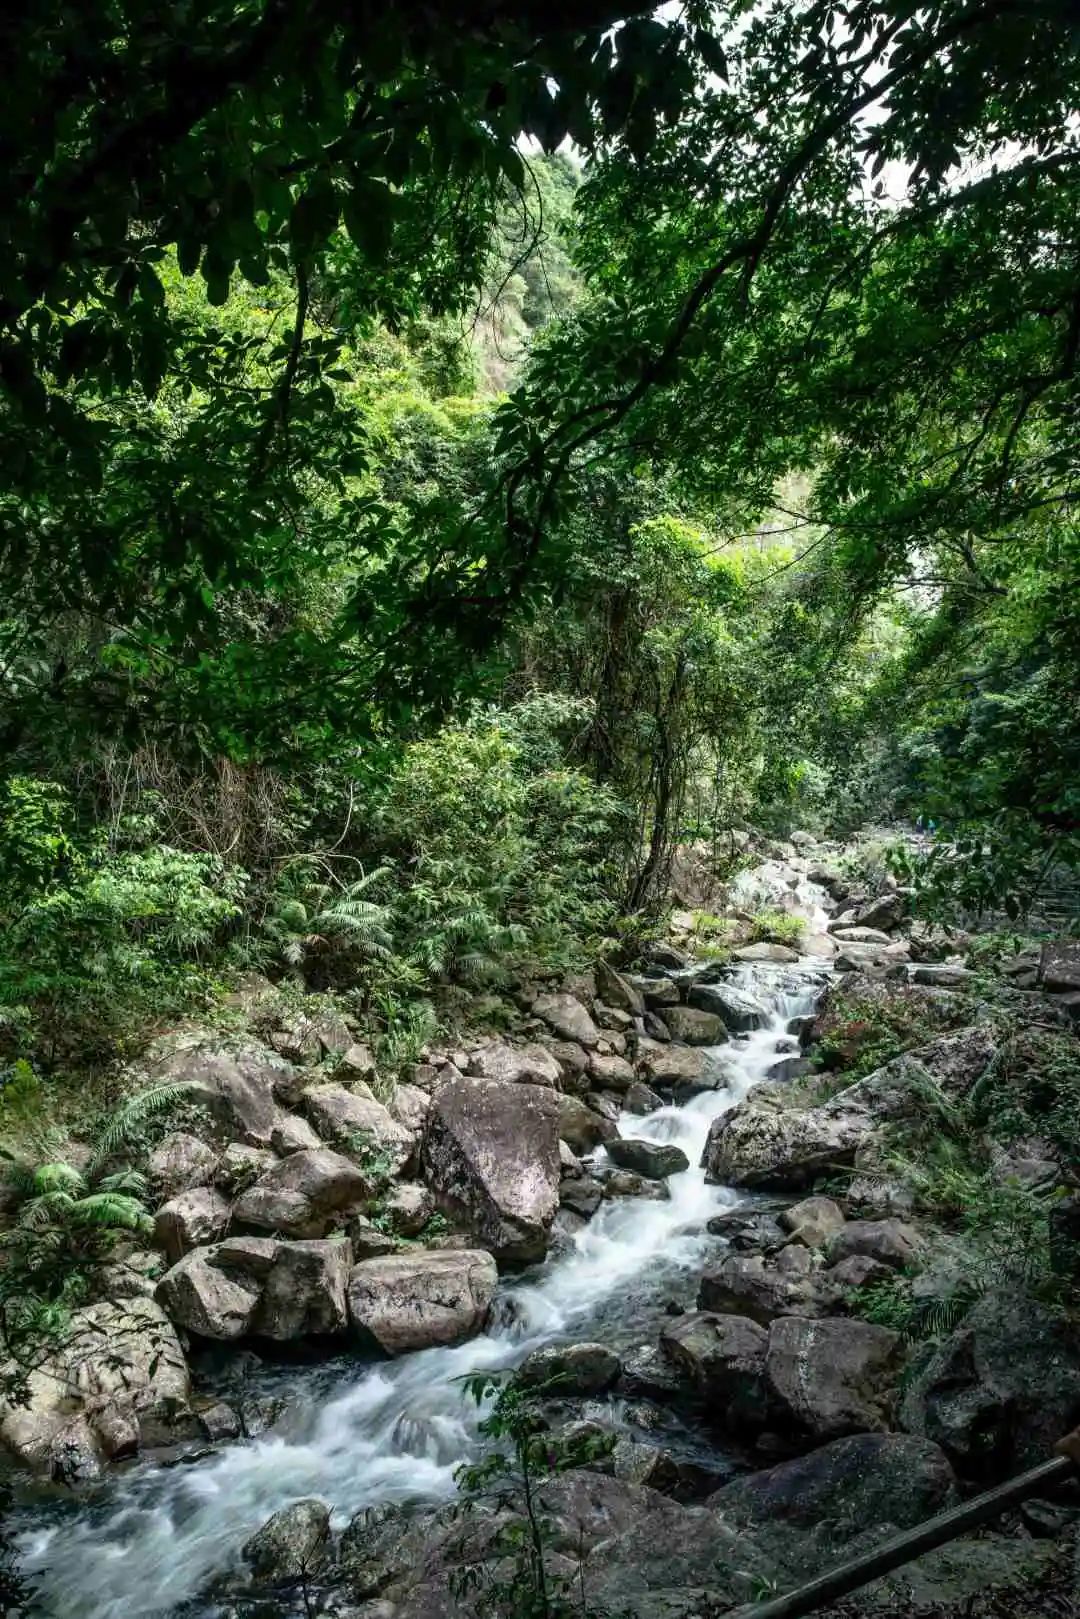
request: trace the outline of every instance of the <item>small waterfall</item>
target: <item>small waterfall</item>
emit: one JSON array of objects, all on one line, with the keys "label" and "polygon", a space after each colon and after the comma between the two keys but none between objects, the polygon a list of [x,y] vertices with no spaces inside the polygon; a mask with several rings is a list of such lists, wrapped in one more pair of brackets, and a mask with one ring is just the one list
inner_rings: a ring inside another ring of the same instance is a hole
[{"label": "small waterfall", "polygon": [[[164,1468],[147,1463],[117,1475],[94,1497],[72,1498],[24,1533],[21,1544],[29,1571],[40,1571],[44,1611],[58,1619],[162,1619],[179,1611],[211,1619],[222,1610],[196,1601],[211,1579],[236,1565],[241,1544],[275,1511],[305,1495],[331,1502],[339,1526],[364,1506],[387,1501],[438,1501],[453,1495],[453,1470],[475,1445],[476,1412],[464,1401],[459,1380],[470,1371],[511,1368],[532,1349],[560,1338],[618,1337],[622,1342],[644,1341],[649,1309],[655,1317],[675,1278],[699,1271],[717,1242],[704,1231],[710,1216],[740,1201],[735,1191],[707,1184],[699,1164],[710,1122],[742,1099],[775,1062],[789,1019],[812,1011],[823,981],[820,962],[805,957],[797,968],[754,963],[733,969],[731,981],[754,995],[768,1011],[765,1027],[705,1053],[723,1069],[726,1086],[646,1116],[623,1115],[622,1134],[681,1145],[692,1167],[670,1179],[670,1200],[620,1199],[605,1202],[570,1247],[527,1276],[506,1282],[495,1318],[508,1324],[455,1348],[428,1350],[377,1365],[342,1358],[329,1393],[322,1377],[297,1372],[287,1430],[229,1446],[193,1464]],[[815,924],[821,914],[817,892],[800,892],[799,903]]]}]

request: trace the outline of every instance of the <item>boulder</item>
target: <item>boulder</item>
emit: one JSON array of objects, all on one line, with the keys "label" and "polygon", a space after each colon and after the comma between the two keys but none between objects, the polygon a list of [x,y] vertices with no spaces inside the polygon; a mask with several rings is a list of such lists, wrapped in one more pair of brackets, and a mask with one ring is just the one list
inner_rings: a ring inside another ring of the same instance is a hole
[{"label": "boulder", "polygon": [[594,1052],[589,1055],[589,1072],[600,1088],[625,1093],[634,1082],[635,1070],[624,1057],[615,1054],[603,1055]]},{"label": "boulder", "polygon": [[560,1190],[560,1208],[567,1208],[585,1220],[591,1218],[603,1199],[603,1188],[601,1184],[590,1177],[583,1176],[578,1178],[563,1181]]},{"label": "boulder", "polygon": [[646,1008],[641,991],[629,980],[601,959],[597,961],[595,971],[597,992],[602,1001],[633,1016],[641,1016]]},{"label": "boulder", "polygon": [[849,1222],[831,1238],[828,1244],[828,1255],[830,1262],[837,1263],[856,1256],[868,1258],[897,1269],[903,1269],[915,1263],[924,1251],[925,1245],[914,1227],[896,1218],[877,1220],[860,1220]]},{"label": "boulder", "polygon": [[837,1106],[835,1101],[828,1108],[808,1109],[766,1107],[753,1097],[712,1121],[703,1157],[707,1180],[716,1184],[798,1191],[812,1184],[816,1177],[853,1163],[856,1151],[873,1129],[872,1117],[864,1108]]},{"label": "boulder", "polygon": [[691,988],[688,998],[690,1006],[718,1015],[729,1031],[736,1033],[750,1031],[763,1027],[768,1022],[768,1015],[763,1006],[750,994],[731,985],[698,983]]},{"label": "boulder", "polygon": [[1038,969],[1040,987],[1049,992],[1065,994],[1080,991],[1080,942],[1064,940],[1047,941],[1042,947]]},{"label": "boulder", "polygon": [[322,1237],[338,1220],[342,1212],[369,1198],[373,1190],[371,1179],[352,1160],[325,1147],[315,1151],[300,1151],[273,1165],[250,1189],[241,1195],[233,1210],[236,1225],[298,1238]]},{"label": "boulder", "polygon": [[759,942],[735,949],[731,952],[733,961],[749,963],[760,962],[779,964],[796,964],[800,958],[800,952],[788,946],[773,942]]},{"label": "boulder", "polygon": [[352,1246],[354,1260],[358,1262],[365,1259],[377,1257],[398,1252],[402,1246],[400,1238],[380,1229],[367,1216],[355,1215],[348,1222],[347,1233]]},{"label": "boulder", "polygon": [[579,1098],[562,1094],[558,1102],[558,1131],[560,1139],[579,1155],[587,1154],[606,1141],[616,1136],[618,1132],[615,1124],[595,1111]]},{"label": "boulder", "polygon": [[522,1046],[513,1046],[503,1042],[496,1042],[473,1053],[469,1059],[467,1071],[471,1076],[514,1083],[526,1083],[557,1087],[561,1079],[561,1067],[554,1055],[543,1046],[535,1043]]},{"label": "boulder", "polygon": [[196,1250],[185,1256],[160,1279],[154,1297],[173,1322],[205,1338],[227,1341],[241,1337],[252,1328],[264,1285],[280,1244],[270,1237],[233,1237],[211,1248]]},{"label": "boulder", "polygon": [[357,1154],[369,1153],[385,1160],[390,1174],[400,1174],[413,1156],[415,1139],[413,1133],[395,1120],[387,1109],[362,1087],[352,1090],[336,1085],[312,1087],[303,1094],[305,1111],[322,1140]]},{"label": "boulder", "polygon": [[67,1336],[28,1372],[25,1403],[0,1405],[0,1439],[21,1461],[40,1471],[51,1472],[62,1482],[82,1482],[96,1474],[104,1460],[132,1453],[140,1443],[155,1443],[159,1431],[188,1408],[190,1377],[175,1329],[155,1300],[140,1296],[120,1301],[102,1301],[72,1311]]},{"label": "boulder", "polygon": [[352,1250],[348,1239],[278,1242],[271,1269],[265,1280],[253,1326],[258,1335],[276,1341],[293,1342],[312,1337],[340,1336],[347,1329],[346,1287],[352,1262]]},{"label": "boulder", "polygon": [[670,1192],[665,1180],[652,1180],[630,1171],[616,1169],[605,1176],[602,1183],[604,1199],[610,1200],[619,1197],[643,1198],[649,1200],[670,1200]]},{"label": "boulder", "polygon": [[701,1050],[682,1044],[665,1044],[643,1039],[638,1042],[638,1068],[640,1076],[649,1086],[663,1090],[678,1084],[698,1085],[702,1088],[714,1088],[715,1080],[707,1077],[705,1058]]},{"label": "boulder", "polygon": [[662,1107],[664,1103],[660,1095],[641,1081],[636,1081],[629,1086],[622,1099],[625,1110],[639,1116],[645,1116]]},{"label": "boulder", "polygon": [[576,997],[568,994],[543,994],[533,1002],[532,1011],[561,1039],[574,1042],[589,1049],[595,1048],[600,1038],[599,1031],[585,1007]]},{"label": "boulder", "polygon": [[274,1514],[243,1546],[242,1555],[256,1579],[271,1584],[289,1584],[314,1571],[325,1561],[329,1552],[330,1509],[318,1499],[305,1499],[293,1503]]},{"label": "boulder", "polygon": [[431,1103],[430,1095],[418,1086],[400,1081],[395,1085],[393,1094],[387,1105],[391,1117],[415,1138],[422,1132]]},{"label": "boulder", "polygon": [[831,929],[831,937],[843,943],[888,945],[893,943],[888,933],[875,928],[863,926],[838,926]]},{"label": "boulder", "polygon": [[853,920],[856,927],[889,930],[897,926],[910,909],[909,896],[894,890],[886,893],[857,908]]},{"label": "boulder", "polygon": [[900,1409],[901,1426],[942,1446],[959,1469],[982,1481],[1006,1477],[1048,1458],[1056,1442],[1075,1425],[1080,1415],[1080,1352],[1072,1326],[1023,1292],[1000,1287],[986,1294],[970,1310],[960,1325],[935,1349],[907,1387]]},{"label": "boulder", "polygon": [[271,1139],[274,1153],[281,1156],[287,1156],[297,1152],[318,1150],[323,1144],[322,1139],[306,1119],[294,1113],[286,1112],[281,1114],[272,1131]]},{"label": "boulder", "polygon": [[828,1313],[834,1301],[834,1291],[806,1247],[794,1243],[768,1258],[758,1254],[729,1254],[715,1267],[705,1272],[700,1281],[697,1301],[699,1310],[743,1316],[765,1325],[784,1315],[818,1316]]},{"label": "boulder", "polygon": [[621,1369],[620,1359],[612,1350],[599,1343],[579,1343],[566,1345],[552,1345],[535,1350],[527,1356],[518,1369],[516,1381],[524,1389],[549,1391],[555,1397],[600,1395],[608,1391],[618,1379]]},{"label": "boulder", "polygon": [[889,1265],[863,1255],[854,1255],[828,1267],[827,1281],[837,1290],[838,1298],[841,1303],[847,1292],[894,1279],[893,1269]]},{"label": "boulder", "polygon": [[669,977],[664,977],[638,977],[630,980],[631,984],[641,995],[647,1008],[655,1010],[665,1010],[680,1003],[680,993],[678,985]]},{"label": "boulder", "polygon": [[437,1211],[434,1195],[427,1187],[419,1183],[401,1183],[394,1186],[380,1198],[379,1209],[380,1219],[395,1235],[405,1238],[417,1238]]},{"label": "boulder", "polygon": [[227,1138],[260,1147],[271,1147],[273,1129],[280,1116],[276,1095],[279,1087],[286,1089],[297,1080],[294,1067],[266,1047],[253,1042],[231,1042],[218,1034],[201,1031],[164,1045],[152,1055],[147,1068],[154,1084],[183,1083],[187,1088],[185,1098],[206,1108]]},{"label": "boulder", "polygon": [[654,1180],[661,1180],[690,1168],[686,1154],[677,1145],[630,1138],[617,1138],[608,1141],[605,1145],[609,1158],[619,1167]]},{"label": "boulder", "polygon": [[227,1195],[234,1197],[254,1183],[276,1160],[273,1150],[253,1147],[240,1143],[234,1142],[227,1145],[218,1162],[214,1181]]},{"label": "boulder", "polygon": [[372,1340],[389,1356],[460,1342],[482,1331],[497,1283],[496,1263],[488,1253],[475,1250],[442,1252],[405,1253],[369,1259],[353,1267],[348,1280],[348,1308],[353,1327],[363,1338]]},{"label": "boulder", "polygon": [[427,1181],[434,1191],[468,1221],[479,1242],[503,1260],[528,1262],[543,1257],[558,1204],[560,1170],[559,1135],[577,1152],[579,1146],[567,1133],[564,1106],[575,1101],[545,1087],[462,1077],[442,1086],[434,1099],[423,1138],[423,1160]]},{"label": "boulder", "polygon": [[939,963],[924,963],[916,965],[912,973],[912,981],[917,984],[952,990],[961,988],[975,979],[976,975],[972,970],[957,964]]},{"label": "boulder", "polygon": [[230,1216],[230,1203],[220,1192],[211,1187],[202,1186],[177,1194],[156,1211],[154,1226],[154,1240],[164,1250],[171,1265],[193,1248],[213,1242],[226,1231]]},{"label": "boulder", "polygon": [[358,1080],[369,1083],[377,1077],[377,1065],[370,1047],[360,1042],[351,1042],[343,1052],[335,1073],[338,1080],[348,1083]]},{"label": "boulder", "polygon": [[770,1401],[782,1420],[820,1442],[852,1433],[884,1429],[891,1384],[895,1381],[902,1357],[899,1334],[858,1320],[834,1319],[815,1320],[786,1315],[775,1320],[770,1327],[765,1376]]},{"label": "boulder", "polygon": [[754,1430],[764,1425],[766,1419],[765,1366],[769,1336],[757,1322],[735,1315],[717,1315],[705,1312],[689,1312],[664,1327],[660,1336],[661,1352],[674,1367],[695,1386],[705,1400],[708,1414],[713,1421],[734,1430]]},{"label": "boulder", "polygon": [[682,1374],[673,1360],[668,1358],[659,1346],[650,1344],[641,1346],[624,1356],[619,1383],[619,1392],[631,1398],[667,1402],[678,1398],[685,1386]]},{"label": "boulder", "polygon": [[218,1154],[206,1143],[194,1135],[184,1132],[173,1132],[164,1138],[150,1154],[147,1164],[147,1178],[152,1188],[164,1198],[169,1199],[180,1193],[205,1186],[213,1180],[218,1161]]},{"label": "boulder", "polygon": [[695,1007],[682,1005],[669,1008],[665,1015],[665,1021],[673,1040],[692,1046],[715,1046],[728,1040],[727,1028],[723,1021],[715,1012],[703,1011]]},{"label": "boulder", "polygon": [[790,1240],[811,1249],[821,1249],[845,1225],[845,1216],[836,1201],[824,1196],[813,1196],[796,1203],[779,1214],[779,1224],[792,1235]]}]

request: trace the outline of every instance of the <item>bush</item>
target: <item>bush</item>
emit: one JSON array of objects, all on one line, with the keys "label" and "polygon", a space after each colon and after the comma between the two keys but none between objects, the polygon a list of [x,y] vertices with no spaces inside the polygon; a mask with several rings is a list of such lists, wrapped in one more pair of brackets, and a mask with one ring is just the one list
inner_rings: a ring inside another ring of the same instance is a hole
[{"label": "bush", "polygon": [[1046,1137],[1074,1166],[1080,1162],[1080,1041],[1073,1034],[1034,1027],[1017,1032],[1002,1044],[986,1071],[973,1088],[967,1101],[973,1121],[998,1141],[1009,1142],[1025,1136]]},{"label": "bush", "polygon": [[755,914],[750,924],[749,941],[774,943],[797,948],[806,932],[806,925],[803,918],[783,912],[763,911]]}]

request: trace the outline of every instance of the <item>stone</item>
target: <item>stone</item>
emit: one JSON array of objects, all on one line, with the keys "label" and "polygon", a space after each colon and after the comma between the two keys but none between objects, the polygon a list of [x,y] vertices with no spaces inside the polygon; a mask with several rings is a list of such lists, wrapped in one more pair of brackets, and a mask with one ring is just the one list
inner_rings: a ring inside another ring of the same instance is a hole
[{"label": "stone", "polygon": [[422,1132],[431,1103],[431,1097],[426,1091],[416,1085],[398,1081],[386,1108],[393,1119],[415,1138]]},{"label": "stone", "polygon": [[369,1083],[377,1077],[377,1065],[370,1047],[360,1042],[351,1042],[342,1054],[335,1074],[338,1079],[346,1083],[358,1080]]},{"label": "stone", "polygon": [[442,1085],[434,1099],[425,1130],[422,1153],[426,1179],[436,1194],[468,1222],[477,1240],[502,1260],[529,1262],[543,1257],[558,1204],[560,1171],[558,1142],[561,1136],[575,1152],[581,1150],[566,1128],[565,1108],[576,1101],[543,1086],[464,1078]]},{"label": "stone", "polygon": [[1041,950],[1038,969],[1040,987],[1049,992],[1062,994],[1080,991],[1080,941],[1057,940],[1044,943]]},{"label": "stone", "polygon": [[796,964],[800,959],[800,952],[790,947],[772,942],[759,942],[734,949],[731,954],[734,961],[748,963],[761,962],[779,964]]},{"label": "stone", "polygon": [[273,1150],[253,1147],[242,1143],[234,1142],[227,1145],[218,1162],[215,1179],[217,1185],[227,1194],[234,1197],[254,1183],[276,1160]]},{"label": "stone", "polygon": [[667,942],[660,942],[649,945],[644,956],[646,969],[658,969],[663,972],[687,967],[690,963],[689,958],[683,950]]},{"label": "stone", "polygon": [[610,1200],[619,1197],[643,1198],[650,1200],[668,1200],[671,1196],[666,1181],[651,1180],[639,1174],[624,1170],[616,1170],[606,1175],[602,1183],[604,1199]]},{"label": "stone", "polygon": [[350,1159],[327,1148],[298,1152],[272,1166],[238,1200],[233,1210],[236,1225],[298,1238],[322,1238],[344,1212],[370,1197],[374,1188],[369,1177]]},{"label": "stone", "polygon": [[693,1383],[706,1402],[707,1413],[712,1420],[735,1431],[761,1428],[766,1419],[765,1366],[769,1336],[757,1322],[735,1315],[722,1315],[691,1311],[662,1328],[659,1348],[666,1359]]},{"label": "stone", "polygon": [[178,1194],[162,1205],[156,1212],[154,1224],[154,1240],[165,1252],[171,1265],[193,1248],[213,1242],[226,1231],[230,1217],[230,1203],[220,1192],[211,1187],[201,1186]]},{"label": "stone", "polygon": [[658,1014],[647,1011],[642,1020],[642,1029],[646,1037],[655,1042],[666,1044],[671,1040],[670,1032],[666,1025]]},{"label": "stone", "polygon": [[595,967],[597,993],[604,1002],[634,1016],[641,1016],[646,1008],[641,991],[630,981],[600,958]]},{"label": "stone", "polygon": [[634,1069],[626,1059],[616,1054],[604,1056],[594,1052],[589,1057],[589,1072],[601,1088],[625,1093],[634,1082],[635,1074]]},{"label": "stone", "polygon": [[436,1212],[436,1203],[432,1192],[421,1183],[403,1183],[394,1186],[381,1197],[379,1210],[381,1218],[395,1235],[406,1238],[417,1238]]},{"label": "stone", "polygon": [[1072,1428],[1080,1415],[1080,1355],[1073,1327],[1021,1290],[1000,1287],[980,1298],[953,1332],[935,1349],[907,1386],[900,1408],[901,1427],[939,1443],[959,1469],[982,1482],[1008,1477],[1049,1457],[1057,1440]]},{"label": "stone", "polygon": [[624,1034],[634,1029],[636,1019],[633,1015],[617,1008],[610,1007],[600,1002],[595,1002],[592,1009],[593,1018],[599,1027],[608,1032],[610,1037],[610,1030]]},{"label": "stone", "polygon": [[348,1307],[353,1329],[365,1339],[373,1340],[385,1354],[394,1355],[458,1343],[482,1331],[497,1284],[496,1264],[490,1254],[476,1250],[406,1253],[365,1260],[353,1267],[348,1282]]},{"label": "stone", "polygon": [[809,957],[822,958],[827,961],[834,957],[837,952],[837,948],[831,936],[827,934],[818,932],[810,932],[805,934],[801,942],[802,954]]},{"label": "stone", "polygon": [[588,1049],[595,1048],[600,1038],[600,1033],[582,1002],[570,994],[543,994],[534,1001],[532,1009],[535,1015],[543,1020],[559,1038],[576,1043]]},{"label": "stone", "polygon": [[295,1068],[269,1049],[254,1042],[230,1042],[218,1034],[199,1031],[155,1049],[148,1063],[148,1074],[154,1084],[183,1083],[186,1087],[185,1100],[206,1108],[219,1128],[226,1132],[226,1137],[259,1147],[270,1147],[273,1129],[279,1118],[276,1089],[295,1081]]},{"label": "stone", "polygon": [[623,1100],[623,1107],[629,1112],[639,1116],[644,1116],[662,1107],[664,1103],[660,1095],[641,1081],[636,1081],[627,1088]]},{"label": "stone", "polygon": [[753,1097],[712,1121],[703,1157],[707,1181],[734,1186],[798,1191],[810,1186],[817,1177],[853,1163],[856,1151],[873,1129],[873,1118],[864,1108],[831,1106],[827,1109],[767,1108]]},{"label": "stone", "polygon": [[941,963],[937,964],[917,964],[911,974],[913,983],[945,989],[959,989],[972,981],[977,976],[972,970],[959,965]]},{"label": "stone", "polygon": [[557,1397],[599,1395],[607,1392],[617,1380],[621,1371],[621,1360],[610,1348],[597,1342],[546,1346],[530,1353],[518,1369],[516,1381],[521,1388],[539,1390]]},{"label": "stone", "polygon": [[838,926],[831,929],[831,937],[843,943],[888,945],[893,942],[888,933],[872,927],[860,926],[856,927],[850,926],[842,927]]},{"label": "stone", "polygon": [[910,908],[908,896],[896,891],[886,893],[857,908],[853,921],[856,927],[889,930],[896,927]]},{"label": "stone", "polygon": [[241,1337],[252,1328],[264,1284],[274,1262],[279,1244],[275,1239],[264,1237],[230,1238],[210,1248],[194,1250],[179,1261],[160,1279],[154,1297],[172,1321],[200,1336],[225,1342]]},{"label": "stone", "polygon": [[822,1249],[830,1238],[842,1229],[845,1223],[845,1215],[833,1199],[823,1196],[814,1196],[802,1200],[779,1214],[779,1222],[791,1235],[791,1240],[812,1249]]},{"label": "stone", "polygon": [[347,1233],[352,1246],[354,1259],[358,1261],[398,1252],[402,1244],[399,1238],[376,1227],[368,1217],[354,1214],[348,1222]]},{"label": "stone", "polygon": [[203,1436],[213,1444],[240,1438],[244,1427],[240,1417],[233,1407],[222,1401],[215,1401],[198,1409],[198,1424]]},{"label": "stone", "polygon": [[119,1301],[103,1301],[73,1310],[67,1336],[27,1372],[26,1404],[0,1403],[0,1441],[25,1464],[72,1484],[97,1476],[102,1461],[127,1454],[151,1437],[154,1426],[165,1424],[187,1409],[191,1390],[189,1373],[175,1329],[156,1301],[141,1296]]},{"label": "stone", "polygon": [[609,1157],[618,1167],[654,1180],[661,1180],[690,1168],[686,1154],[676,1145],[629,1138],[616,1137],[604,1144]]},{"label": "stone", "polygon": [[[698,1084],[706,1079],[706,1060],[701,1050],[680,1044],[665,1045],[651,1041],[639,1040],[638,1051],[638,1071],[643,1080],[653,1088],[666,1089],[678,1083]],[[712,1084],[706,1084],[702,1088],[713,1088]]]},{"label": "stone", "polygon": [[392,1174],[400,1174],[406,1167],[414,1153],[415,1141],[413,1133],[395,1120],[386,1107],[361,1090],[348,1090],[340,1085],[315,1086],[304,1093],[304,1104],[307,1115],[322,1140],[358,1155],[367,1152],[385,1159]]},{"label": "stone", "polygon": [[630,980],[633,986],[641,995],[647,1008],[654,1010],[663,1010],[679,1004],[681,998],[678,985],[669,977],[638,977]]},{"label": "stone", "polygon": [[888,1218],[880,1220],[858,1220],[849,1222],[831,1238],[828,1244],[828,1259],[834,1264],[856,1256],[872,1259],[896,1269],[904,1269],[916,1263],[924,1251],[925,1245],[914,1227],[896,1218]]},{"label": "stone", "polygon": [[173,1132],[164,1138],[150,1154],[147,1163],[147,1177],[151,1187],[166,1200],[180,1193],[208,1185],[213,1180],[218,1161],[218,1154],[206,1143],[194,1135],[184,1132]]},{"label": "stone", "polygon": [[286,1584],[314,1571],[325,1561],[329,1551],[330,1508],[320,1500],[310,1498],[295,1502],[275,1513],[243,1546],[242,1555],[256,1579],[273,1584]]},{"label": "stone", "polygon": [[832,1319],[815,1320],[785,1315],[775,1320],[770,1327],[764,1374],[770,1400],[784,1422],[821,1442],[851,1433],[881,1430],[887,1426],[885,1417],[890,1387],[899,1370],[902,1346],[899,1333],[858,1320]]},{"label": "stone", "polygon": [[619,1381],[619,1392],[630,1398],[640,1398],[663,1402],[677,1399],[684,1389],[684,1380],[677,1367],[656,1344],[641,1345],[623,1357],[622,1368]]},{"label": "stone", "polygon": [[579,1098],[562,1094],[558,1102],[558,1130],[560,1139],[579,1155],[588,1154],[601,1144],[617,1135],[617,1126],[611,1121],[595,1111]]},{"label": "stone", "polygon": [[729,985],[698,983],[691,988],[688,998],[690,1005],[704,1011],[715,1013],[721,1018],[728,1030],[734,1033],[750,1031],[763,1027],[768,1020],[768,1015],[760,1003],[747,992]]},{"label": "stone", "polygon": [[335,1337],[344,1333],[348,1323],[346,1288],[352,1262],[352,1249],[348,1239],[283,1242],[277,1244],[272,1266],[265,1280],[253,1325],[257,1335],[281,1342],[293,1342],[312,1337]]},{"label": "stone", "polygon": [[690,1046],[715,1046],[728,1040],[727,1026],[715,1012],[704,1011],[692,1006],[673,1006],[666,1011],[665,1020],[672,1039]]},{"label": "stone", "polygon": [[809,1249],[795,1244],[769,1259],[759,1254],[730,1254],[701,1276],[697,1301],[700,1310],[749,1318],[764,1326],[781,1316],[796,1315],[810,1317],[826,1314],[833,1302],[834,1294],[819,1268],[814,1266]]},{"label": "stone", "polygon": [[282,1113],[272,1131],[271,1139],[274,1153],[281,1156],[288,1156],[296,1152],[318,1150],[323,1144],[322,1139],[307,1120],[293,1112]]},{"label": "stone", "polygon": [[596,1211],[603,1199],[603,1186],[591,1177],[580,1177],[562,1182],[560,1193],[560,1207],[567,1208],[584,1219],[589,1219]]},{"label": "stone", "polygon": [[561,1067],[554,1055],[543,1046],[535,1043],[522,1046],[512,1046],[504,1042],[497,1042],[474,1052],[469,1059],[467,1071],[472,1076],[514,1083],[527,1083],[557,1087],[561,1078]]},{"label": "stone", "polygon": [[846,1292],[882,1282],[891,1281],[895,1275],[891,1266],[863,1255],[854,1255],[828,1267],[827,1280],[839,1292],[841,1300]]}]

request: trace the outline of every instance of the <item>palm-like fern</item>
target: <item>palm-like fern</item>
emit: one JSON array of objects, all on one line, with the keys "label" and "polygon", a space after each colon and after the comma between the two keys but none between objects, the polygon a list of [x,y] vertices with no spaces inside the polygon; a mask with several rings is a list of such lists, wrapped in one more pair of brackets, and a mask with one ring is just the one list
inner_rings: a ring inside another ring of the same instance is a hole
[{"label": "palm-like fern", "polygon": [[264,930],[276,945],[285,964],[298,969],[310,952],[337,946],[369,962],[388,960],[394,942],[389,928],[391,909],[370,897],[370,891],[388,875],[388,867],[378,867],[341,889],[303,877],[294,892],[279,897],[264,919]]},{"label": "palm-like fern", "polygon": [[153,1119],[176,1106],[196,1088],[195,1082],[179,1081],[145,1089],[124,1102],[98,1132],[97,1145],[87,1172],[91,1180],[96,1180],[104,1166],[118,1153],[133,1144],[142,1134]]}]

